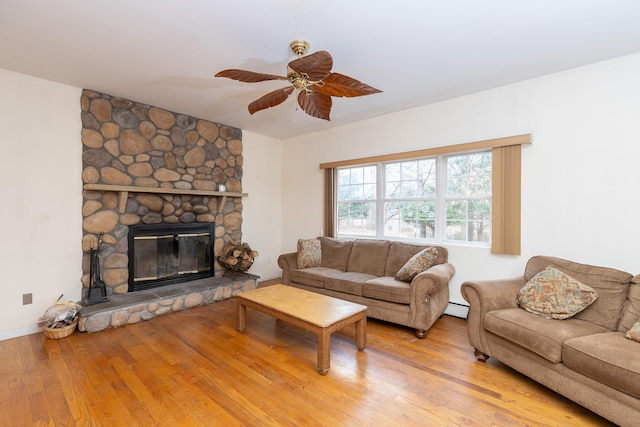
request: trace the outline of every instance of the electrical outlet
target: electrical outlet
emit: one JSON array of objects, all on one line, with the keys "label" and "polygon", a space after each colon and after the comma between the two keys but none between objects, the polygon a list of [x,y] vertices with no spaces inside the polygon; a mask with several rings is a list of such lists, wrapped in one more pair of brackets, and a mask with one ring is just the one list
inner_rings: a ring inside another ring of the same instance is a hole
[{"label": "electrical outlet", "polygon": [[23,294],[23,305],[25,305],[32,304],[33,300],[32,293],[25,293],[27,294]]}]

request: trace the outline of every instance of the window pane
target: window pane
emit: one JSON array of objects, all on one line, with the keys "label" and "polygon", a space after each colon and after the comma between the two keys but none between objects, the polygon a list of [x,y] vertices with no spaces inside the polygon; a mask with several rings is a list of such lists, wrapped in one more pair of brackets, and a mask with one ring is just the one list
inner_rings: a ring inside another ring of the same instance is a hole
[{"label": "window pane", "polygon": [[434,238],[435,234],[435,201],[405,201],[403,202],[385,202],[385,211],[384,236],[390,237],[394,236],[398,237],[415,238]]},{"label": "window pane", "polygon": [[392,164],[387,164],[385,167],[385,172],[386,180],[387,182],[396,181],[400,181],[400,164],[398,163],[390,163]]},{"label": "window pane", "polygon": [[375,235],[375,202],[338,202],[338,233],[342,234]]},{"label": "window pane", "polygon": [[491,215],[490,200],[485,199],[483,200],[477,200],[469,201],[468,206],[468,210],[469,224],[467,232],[467,238],[469,241],[490,242],[491,232]]},{"label": "window pane", "polygon": [[376,236],[376,226],[375,211],[377,190],[376,189],[376,166],[364,166],[362,167],[346,168],[338,169],[337,195],[338,199],[337,210],[337,230],[338,234],[346,234],[365,235]]},{"label": "window pane", "polygon": [[446,240],[490,242],[491,230],[491,187],[492,183],[491,170],[491,152],[486,152],[461,155],[449,156],[445,159],[447,163],[447,179],[446,186],[447,190],[446,213]]},{"label": "window pane", "polygon": [[352,185],[350,186],[349,197],[347,197],[351,200],[362,200],[364,197],[363,185]]},{"label": "window pane", "polygon": [[363,168],[353,168],[352,170],[351,168],[350,180],[350,184],[359,184],[363,182]]},{"label": "window pane", "polygon": [[430,198],[435,196],[436,180],[436,159],[425,159],[417,161],[411,161],[396,163],[385,164],[385,177],[386,181],[385,192],[385,198]]},{"label": "window pane", "polygon": [[419,170],[420,194],[421,197],[430,198],[435,197],[436,193],[436,163],[435,159],[430,159],[428,160],[423,160],[419,162]]},{"label": "window pane", "polygon": [[460,240],[465,241],[466,239],[465,225],[467,221],[467,202],[464,200],[447,200],[446,219],[446,240]]},{"label": "window pane", "polygon": [[363,182],[371,184],[371,183],[375,184],[376,182],[376,167],[374,166],[368,166],[363,168]]},{"label": "window pane", "polygon": [[376,198],[376,185],[375,183],[373,184],[364,184],[363,187],[363,198],[367,200],[371,200]]},{"label": "window pane", "polygon": [[338,182],[342,184],[348,184],[350,181],[350,169],[338,169]]},{"label": "window pane", "polygon": [[459,196],[487,196],[491,195],[491,152],[483,152],[447,157],[447,195],[452,197]]},{"label": "window pane", "polygon": [[449,240],[465,241],[466,237],[464,225],[465,223],[462,221],[447,221],[446,230],[446,239]]}]

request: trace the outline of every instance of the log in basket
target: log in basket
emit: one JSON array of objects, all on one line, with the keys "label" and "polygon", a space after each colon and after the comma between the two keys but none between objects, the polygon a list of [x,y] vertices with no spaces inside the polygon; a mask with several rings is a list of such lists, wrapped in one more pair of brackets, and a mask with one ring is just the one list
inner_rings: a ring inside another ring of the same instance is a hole
[{"label": "log in basket", "polygon": [[72,322],[72,323],[67,326],[62,327],[58,328],[44,327],[42,330],[46,338],[53,339],[57,339],[66,337],[72,334],[75,330],[77,326],[79,320],[79,316],[76,316]]},{"label": "log in basket", "polygon": [[254,258],[258,256],[258,252],[251,249],[251,247],[246,243],[229,243],[224,246],[218,259],[219,264],[230,272],[237,273],[246,273],[252,265],[254,261]]}]

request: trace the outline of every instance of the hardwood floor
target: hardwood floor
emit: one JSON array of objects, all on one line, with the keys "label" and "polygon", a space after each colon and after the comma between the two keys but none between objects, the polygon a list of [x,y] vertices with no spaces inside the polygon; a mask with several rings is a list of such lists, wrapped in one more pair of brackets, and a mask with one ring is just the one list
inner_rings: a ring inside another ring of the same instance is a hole
[{"label": "hardwood floor", "polygon": [[220,302],[158,317],[149,321],[92,334],[76,333],[60,340],[49,340],[39,333],[0,342],[0,424],[4,426],[412,426],[487,426],[491,425],[568,426],[609,425],[605,420],[491,359],[486,364],[476,361],[467,340],[465,320],[447,316],[440,319],[421,341],[409,329],[373,320],[368,321],[367,346],[361,353],[356,350],[354,327],[347,328],[333,335],[331,342],[331,369],[325,377],[316,372],[316,336],[252,310],[247,311],[247,329],[245,333],[236,332],[235,299]]}]

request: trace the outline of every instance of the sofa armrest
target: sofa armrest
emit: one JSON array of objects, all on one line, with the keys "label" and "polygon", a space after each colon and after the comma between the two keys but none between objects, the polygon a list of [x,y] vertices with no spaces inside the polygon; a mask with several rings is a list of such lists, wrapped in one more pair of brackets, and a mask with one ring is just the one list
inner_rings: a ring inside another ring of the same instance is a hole
[{"label": "sofa armrest", "polygon": [[478,309],[483,313],[498,309],[515,308],[517,307],[516,297],[518,292],[527,281],[523,277],[515,277],[515,278],[479,281],[465,281],[461,286],[461,292],[464,299],[473,307]]},{"label": "sofa armrest", "polygon": [[455,269],[452,264],[446,263],[442,263],[434,266],[418,274],[411,282],[411,290],[409,320],[409,326],[416,328],[416,335],[420,338],[424,338],[425,331],[443,314],[449,302],[449,288],[448,283],[455,273]]},{"label": "sofa armrest", "polygon": [[433,266],[415,276],[411,283],[412,291],[413,292],[420,290],[428,295],[435,294],[444,287],[447,287],[449,280],[455,275],[455,269],[452,264],[446,263],[441,263]]},{"label": "sofa armrest", "polygon": [[297,268],[297,252],[292,252],[294,253],[289,253],[283,254],[278,257],[278,266],[283,270],[282,277],[282,284],[290,284],[290,271]]},{"label": "sofa armrest", "polygon": [[469,304],[469,311],[467,319],[467,329],[470,344],[477,350],[487,355],[491,355],[486,338],[486,333],[484,327],[484,318],[485,314],[491,311],[501,309],[514,308],[518,307],[516,299],[518,290],[527,282],[523,277],[514,277],[516,278],[480,281],[465,281],[461,286],[461,292],[463,297]]},{"label": "sofa armrest", "polygon": [[285,270],[286,269],[296,269],[297,267],[297,253],[293,252],[294,253],[289,253],[283,254],[278,257],[278,265],[281,269]]}]

